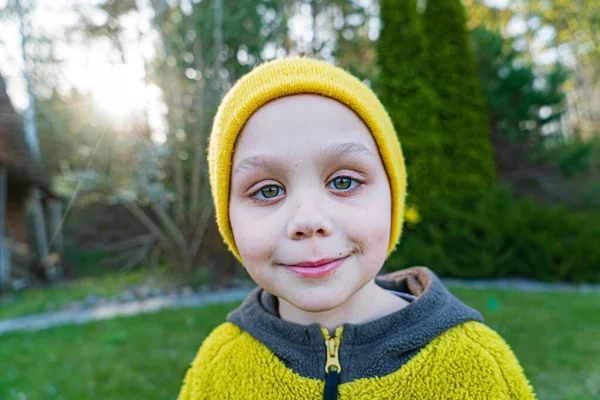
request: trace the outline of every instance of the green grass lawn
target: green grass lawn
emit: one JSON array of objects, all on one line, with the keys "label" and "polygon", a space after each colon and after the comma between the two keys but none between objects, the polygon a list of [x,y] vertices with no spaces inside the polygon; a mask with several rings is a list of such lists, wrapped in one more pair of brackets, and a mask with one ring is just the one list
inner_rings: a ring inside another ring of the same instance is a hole
[{"label": "green grass lawn", "polygon": [[[65,326],[34,333],[16,333],[0,337],[0,399],[14,400],[19,399],[116,399],[175,399],[185,372],[198,347],[209,331],[223,321],[227,312],[238,304],[230,304],[199,309],[166,310],[154,314],[122,318],[79,326]],[[600,295],[569,293],[523,293],[512,291],[461,289],[451,289],[457,296],[483,313],[488,324],[505,338],[519,358],[540,399],[600,399]]]},{"label": "green grass lawn", "polygon": [[64,283],[54,287],[30,289],[13,293],[7,298],[0,299],[0,319],[21,317],[26,315],[58,310],[74,301],[83,301],[88,295],[92,295],[106,298],[120,294],[129,287],[147,283],[154,277],[158,278],[165,273],[163,269],[152,270],[144,269],[128,273],[108,274],[98,277],[82,278]]}]

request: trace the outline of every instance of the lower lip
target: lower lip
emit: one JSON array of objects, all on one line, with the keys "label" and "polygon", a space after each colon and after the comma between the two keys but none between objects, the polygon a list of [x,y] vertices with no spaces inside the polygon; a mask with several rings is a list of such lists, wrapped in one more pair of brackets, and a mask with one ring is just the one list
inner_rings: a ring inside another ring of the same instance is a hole
[{"label": "lower lip", "polygon": [[340,267],[347,257],[345,257],[317,267],[304,267],[286,266],[286,268],[296,275],[305,278],[317,278],[326,276],[334,273],[337,268]]}]

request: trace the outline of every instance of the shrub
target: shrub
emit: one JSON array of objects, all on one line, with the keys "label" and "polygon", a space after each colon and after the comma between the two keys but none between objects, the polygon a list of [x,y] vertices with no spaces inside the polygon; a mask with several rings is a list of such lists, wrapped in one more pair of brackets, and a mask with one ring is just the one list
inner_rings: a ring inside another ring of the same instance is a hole
[{"label": "shrub", "polygon": [[401,243],[395,253],[390,256],[384,268],[389,271],[420,265],[429,267],[441,276],[471,279],[479,279],[509,277],[520,277],[546,281],[600,282],[600,214],[576,212],[562,206],[549,207],[540,205],[529,199],[515,199],[510,189],[504,188],[481,195],[449,201],[439,201],[429,210],[422,213],[419,224],[408,225]]}]

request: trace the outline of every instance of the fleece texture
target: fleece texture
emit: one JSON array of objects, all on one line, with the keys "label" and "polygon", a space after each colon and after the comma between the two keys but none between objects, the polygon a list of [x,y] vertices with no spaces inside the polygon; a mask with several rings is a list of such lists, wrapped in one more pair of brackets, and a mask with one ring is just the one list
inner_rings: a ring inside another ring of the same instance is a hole
[{"label": "fleece texture", "polygon": [[237,137],[252,114],[265,104],[275,99],[296,94],[317,94],[339,101],[353,110],[363,121],[369,129],[378,147],[380,156],[388,177],[392,200],[390,240],[388,250],[389,256],[399,242],[402,230],[407,181],[405,165],[400,143],[389,115],[373,91],[358,79],[342,69],[318,60],[307,58],[284,58],[265,63],[257,67],[237,81],[223,99],[216,114],[209,140],[208,157],[210,186],[214,203],[218,228],[229,249],[241,263],[242,261],[234,239],[228,213],[230,182],[233,154]]},{"label": "fleece texture", "polygon": [[[387,289],[403,290],[408,287],[407,281],[414,282],[423,282],[413,284],[413,294],[420,296],[409,307],[370,322],[362,324],[344,324],[342,344],[339,351],[342,368],[340,379],[342,383],[353,381],[360,378],[370,378],[388,375],[399,368],[432,340],[447,330],[463,322],[472,321],[484,322],[480,313],[461,302],[447,290],[434,273],[425,268],[398,271],[377,279],[378,284]],[[240,307],[229,314],[227,320],[235,324],[267,346],[286,366],[302,376],[318,379],[322,379],[326,356],[323,350],[323,338],[318,324],[304,326],[284,321],[279,317],[277,298],[261,288],[257,288],[244,302]],[[303,350],[297,351],[300,346]]]},{"label": "fleece texture", "polygon": [[[480,314],[461,302],[449,293],[434,273],[422,266],[378,277],[376,282],[385,289],[414,296],[414,300],[401,310],[365,324],[345,324],[340,346],[341,383],[338,390],[340,400],[406,399],[535,399],[534,391],[508,344],[494,331],[485,325]],[[229,314],[228,321],[214,330],[205,340],[186,375],[178,400],[219,399],[323,399],[325,371],[325,343],[316,324],[304,326],[281,320],[278,316],[276,298],[257,288],[240,307]]]}]

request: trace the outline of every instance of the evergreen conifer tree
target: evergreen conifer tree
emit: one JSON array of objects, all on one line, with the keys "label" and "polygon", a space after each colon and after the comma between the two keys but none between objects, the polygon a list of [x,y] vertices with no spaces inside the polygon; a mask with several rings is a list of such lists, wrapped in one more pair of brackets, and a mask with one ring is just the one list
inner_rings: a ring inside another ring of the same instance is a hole
[{"label": "evergreen conifer tree", "polygon": [[382,28],[377,44],[378,62],[380,69],[378,87],[380,96],[393,121],[402,146],[408,173],[408,203],[422,209],[445,192],[444,178],[448,171],[443,164],[444,158],[440,128],[438,120],[439,102],[436,92],[432,87],[428,69],[428,62],[426,52],[426,40],[424,35],[421,17],[417,10],[416,0],[380,0]]},{"label": "evergreen conifer tree", "polygon": [[479,80],[475,58],[472,51],[466,26],[465,11],[460,0],[429,0],[424,15],[428,47],[429,69],[432,73],[432,82],[441,102],[439,116],[445,156],[445,175],[444,180],[451,195],[458,196],[487,189],[497,182],[494,158],[491,144],[489,123],[482,91]]}]

